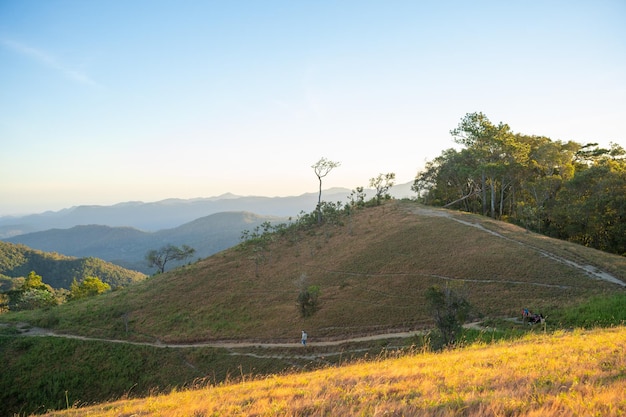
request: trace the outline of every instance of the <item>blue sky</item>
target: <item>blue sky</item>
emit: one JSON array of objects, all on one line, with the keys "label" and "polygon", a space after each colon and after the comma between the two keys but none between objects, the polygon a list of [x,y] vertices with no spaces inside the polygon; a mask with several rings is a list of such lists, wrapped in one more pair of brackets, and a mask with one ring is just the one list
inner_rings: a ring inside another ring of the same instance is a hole
[{"label": "blue sky", "polygon": [[380,173],[396,172],[397,183],[411,182],[426,161],[455,145],[449,133],[467,112],[483,111],[493,122],[507,122],[515,132],[548,136],[554,140],[626,144],[626,1],[610,1],[280,1],[0,0],[0,216],[60,209],[76,205],[216,196],[228,192],[243,195],[285,196],[317,191],[317,180],[310,166],[322,157],[342,163],[324,179],[324,188],[365,186]]}]

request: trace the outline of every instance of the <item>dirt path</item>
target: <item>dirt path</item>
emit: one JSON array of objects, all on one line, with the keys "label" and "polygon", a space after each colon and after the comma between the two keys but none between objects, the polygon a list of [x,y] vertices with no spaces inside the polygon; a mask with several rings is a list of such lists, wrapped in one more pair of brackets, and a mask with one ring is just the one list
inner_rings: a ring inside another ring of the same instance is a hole
[{"label": "dirt path", "polygon": [[[37,327],[32,327],[26,323],[18,323],[14,326],[20,333],[16,336],[35,337],[54,337],[78,340],[125,344],[129,345],[179,349],[196,348],[219,348],[229,350],[229,354],[233,356],[247,356],[266,359],[294,359],[317,360],[349,353],[366,352],[368,348],[354,348],[338,351],[329,351],[319,352],[309,351],[298,342],[288,343],[282,343],[251,341],[214,341],[191,343],[138,342],[126,340],[89,337],[69,334],[57,333],[51,330]],[[423,331],[408,331],[404,332],[394,332],[329,341],[319,340],[321,341],[309,340],[308,347],[319,347],[340,346],[344,344],[381,340],[404,339],[423,334]],[[245,349],[248,348],[287,348],[294,349],[293,353],[261,354],[254,352],[236,351],[232,349]],[[487,330],[478,322],[466,323],[463,327],[470,329]],[[7,323],[0,323],[0,327],[9,327]]]},{"label": "dirt path", "polygon": [[[147,346],[159,348],[170,348],[179,349],[208,347],[213,348],[231,349],[246,348],[283,348],[304,349],[299,342],[287,343],[281,343],[253,341],[214,341],[190,343],[139,342],[117,339],[99,338],[68,334],[58,333],[48,329],[30,326],[26,323],[19,323],[15,326],[19,332],[19,336],[34,337],[54,337],[78,340],[125,344],[139,346]],[[345,344],[380,340],[403,339],[423,334],[423,331],[407,331],[405,332],[393,332],[374,335],[347,338],[339,340],[327,341],[322,340],[318,341],[309,339],[308,347],[319,347],[340,346]],[[346,352],[364,352],[370,349],[356,348],[334,352],[327,352],[292,355],[279,354],[273,355],[263,355],[256,353],[231,351],[230,354],[234,356],[250,356],[260,358],[270,358],[283,359],[287,358],[310,359],[346,354]],[[468,329],[486,330],[479,321],[462,325]],[[0,327],[8,327],[8,324],[0,323]]]},{"label": "dirt path", "polygon": [[[100,338],[58,333],[51,330],[37,327],[32,327],[26,323],[17,323],[15,326],[19,333],[15,337],[53,337],[87,341],[95,341],[109,343],[117,343],[138,346],[146,346],[158,348],[186,349],[191,348],[218,348],[227,350],[230,356],[245,356],[263,359],[292,360],[323,361],[331,357],[366,352],[371,349],[355,347],[333,351],[322,350],[318,351],[309,348],[339,346],[353,342],[363,342],[390,339],[402,339],[411,337],[420,333],[419,331],[405,332],[397,332],[327,341],[322,340],[318,341],[309,339],[306,349],[299,342],[287,343],[281,343],[253,341],[214,341],[191,343],[136,342],[127,340]],[[248,351],[244,349],[271,349],[274,348],[288,348],[290,352],[270,352]],[[7,323],[0,323],[0,327],[9,327]],[[187,363],[187,366],[194,366]]]},{"label": "dirt path", "polygon": [[[51,330],[37,327],[31,327],[27,324],[21,323],[16,326],[19,331],[21,336],[42,337],[46,336],[89,341],[96,341],[112,343],[120,343],[141,346],[148,346],[160,348],[196,348],[200,347],[223,348],[227,349],[260,347],[265,348],[298,348],[302,346],[299,342],[285,343],[250,341],[213,341],[189,343],[163,343],[159,341],[153,342],[139,342],[117,339],[99,338],[52,332]],[[349,343],[411,337],[421,333],[417,331],[409,332],[397,332],[349,338],[339,340],[327,341],[319,341],[309,340],[309,345],[322,347],[333,346],[337,346]],[[0,323],[0,326],[7,326]]]},{"label": "dirt path", "polygon": [[626,288],[626,283],[614,276],[591,265],[582,265],[547,251],[508,237],[486,228],[480,224],[466,221],[455,217],[449,212],[444,210],[432,209],[424,207],[419,207],[412,210],[413,213],[425,216],[438,217],[444,217],[465,225],[476,228],[482,231],[493,235],[499,238],[513,242],[536,251],[542,255],[547,257],[553,260],[567,265],[575,269],[582,271],[591,277],[596,279],[600,279]]}]

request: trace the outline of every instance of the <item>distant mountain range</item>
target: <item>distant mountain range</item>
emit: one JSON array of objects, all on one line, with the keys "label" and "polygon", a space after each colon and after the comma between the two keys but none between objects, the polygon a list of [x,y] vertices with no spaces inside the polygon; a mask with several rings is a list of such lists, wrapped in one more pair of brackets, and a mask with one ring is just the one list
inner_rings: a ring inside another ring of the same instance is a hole
[{"label": "distant mountain range", "polygon": [[[149,268],[145,260],[146,253],[152,249],[158,249],[168,244],[190,246],[196,250],[193,259],[204,258],[239,243],[242,231],[251,230],[265,222],[276,223],[287,223],[288,217],[262,216],[247,212],[220,212],[194,220],[172,229],[165,229],[155,232],[146,232],[130,227],[115,227],[100,225],[81,225],[66,229],[53,229],[16,236],[4,240],[15,244],[19,243],[40,251],[60,253],[75,257],[95,257],[120,266],[148,274],[155,272],[155,268]],[[173,262],[168,265],[168,269],[177,265]]]},{"label": "distant mountain range", "polygon": [[[52,212],[16,217],[0,217],[0,239],[8,242],[22,244],[34,249],[76,257],[94,257],[133,270],[148,274],[154,273],[154,269],[148,267],[145,258],[146,252],[171,244],[178,246],[187,245],[195,249],[194,259],[203,258],[240,243],[241,232],[253,229],[265,222],[276,223],[288,223],[290,218],[295,219],[301,212],[310,213],[316,208],[318,193],[308,193],[291,197],[244,197],[228,194],[217,197],[194,199],[169,199],[156,202],[127,202],[109,206],[79,206]],[[322,199],[326,201],[347,203],[352,191],[340,187],[322,191]],[[411,183],[393,187],[389,193],[396,198],[411,197]],[[374,196],[374,190],[364,190],[368,199]],[[177,265],[173,262],[168,269]]]},{"label": "distant mountain range", "polygon": [[[306,193],[299,196],[279,197],[239,196],[228,194],[216,197],[189,199],[170,199],[154,202],[126,202],[108,206],[78,206],[54,212],[50,211],[44,213],[21,216],[0,216],[0,240],[24,234],[57,228],[64,229],[80,225],[101,225],[113,227],[130,227],[148,232],[172,228],[215,213],[223,212],[244,211],[266,216],[295,217],[303,211],[308,213],[313,211],[317,203],[318,193]],[[352,191],[344,188],[334,188],[322,191],[322,200],[330,202],[345,202]],[[407,198],[415,195],[410,189],[412,183],[394,186],[389,193],[396,198]],[[375,193],[371,190],[365,190],[368,198],[372,198]]]}]

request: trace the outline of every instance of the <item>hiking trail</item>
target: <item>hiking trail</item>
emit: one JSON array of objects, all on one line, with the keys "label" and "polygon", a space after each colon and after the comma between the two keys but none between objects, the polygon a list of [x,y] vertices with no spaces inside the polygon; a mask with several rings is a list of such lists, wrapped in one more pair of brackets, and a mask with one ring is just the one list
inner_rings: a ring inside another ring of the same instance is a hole
[{"label": "hiking trail", "polygon": [[482,224],[470,222],[456,217],[447,211],[434,209],[423,207],[419,207],[411,210],[412,213],[432,217],[443,217],[471,227],[473,227],[497,237],[503,239],[513,242],[530,249],[534,250],[542,255],[551,259],[569,266],[575,269],[582,271],[592,278],[600,279],[626,288],[626,283],[609,273],[591,265],[582,265],[571,260],[557,255],[545,250],[514,239],[503,235],[495,231],[485,228]]}]

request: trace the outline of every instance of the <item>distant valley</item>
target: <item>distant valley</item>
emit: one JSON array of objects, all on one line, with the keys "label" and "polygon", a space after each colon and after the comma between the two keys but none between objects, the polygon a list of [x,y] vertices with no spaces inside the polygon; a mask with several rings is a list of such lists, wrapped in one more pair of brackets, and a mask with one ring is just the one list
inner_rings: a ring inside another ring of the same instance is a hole
[{"label": "distant valley", "polygon": [[[265,222],[282,223],[289,221],[287,217],[262,216],[247,212],[222,212],[200,218],[171,229],[166,229],[155,232],[146,232],[130,227],[115,227],[100,225],[81,225],[66,229],[53,229],[16,236],[3,240],[13,243],[19,243],[35,249],[47,252],[55,252],[74,257],[95,257],[120,266],[147,274],[155,273],[154,268],[149,268],[144,258],[147,252],[152,249],[158,249],[166,244],[181,245],[188,245],[195,249],[194,259],[204,258],[239,243],[242,231],[251,230]],[[168,269],[177,265],[173,262]]]},{"label": "distant valley", "polygon": [[[188,245],[195,249],[194,259],[204,258],[239,243],[242,231],[252,230],[263,223],[287,223],[290,218],[295,219],[300,213],[313,211],[317,203],[318,193],[307,193],[299,196],[287,197],[244,197],[228,194],[217,197],[194,199],[169,199],[156,202],[129,202],[108,206],[80,206],[57,211],[18,217],[0,217],[0,239],[8,242],[23,244],[34,249],[76,257],[95,257],[120,266],[147,274],[155,273],[154,268],[149,268],[144,258],[148,251],[169,244],[178,245]],[[351,190],[343,188],[323,190],[322,197],[324,201],[347,203]],[[396,198],[406,198],[411,196],[411,183],[394,186],[389,193]],[[373,198],[374,190],[365,190],[366,195]],[[177,265],[171,264],[168,269]]]}]

